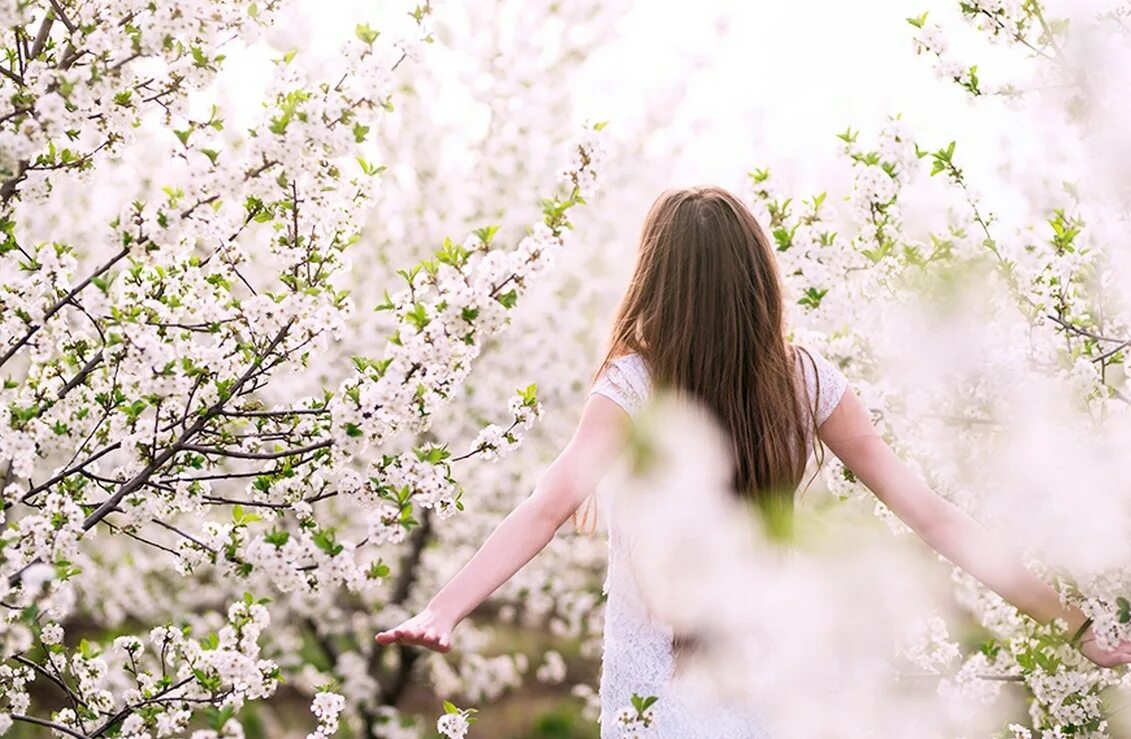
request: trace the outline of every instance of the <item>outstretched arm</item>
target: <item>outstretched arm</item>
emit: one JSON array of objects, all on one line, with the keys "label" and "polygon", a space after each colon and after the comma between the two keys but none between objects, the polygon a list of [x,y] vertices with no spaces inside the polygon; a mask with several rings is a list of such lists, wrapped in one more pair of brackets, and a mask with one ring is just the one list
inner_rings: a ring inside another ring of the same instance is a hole
[{"label": "outstretched arm", "polygon": [[[819,429],[819,436],[837,457],[881,500],[928,544],[950,561],[975,577],[1042,625],[1060,617],[1067,622],[1069,635],[1074,634],[1086,621],[1085,615],[1075,606],[1063,607],[1055,590],[1025,567],[1019,556],[999,541],[965,512],[937,494],[899,458],[877,433],[866,410],[850,387],[836,408]],[[1131,662],[1131,642],[1125,642],[1110,651],[1100,650],[1088,628],[1079,643],[1080,651],[1097,664],[1108,666]]]},{"label": "outstretched arm", "polygon": [[460,572],[436,594],[425,609],[400,625],[377,634],[376,639],[381,645],[398,642],[427,647],[439,651],[447,651],[451,645],[451,632],[457,624],[547,545],[558,529],[595,489],[598,482],[621,451],[630,416],[614,402],[595,393],[587,400],[577,428],[569,443],[543,474],[532,493],[509,513]]}]

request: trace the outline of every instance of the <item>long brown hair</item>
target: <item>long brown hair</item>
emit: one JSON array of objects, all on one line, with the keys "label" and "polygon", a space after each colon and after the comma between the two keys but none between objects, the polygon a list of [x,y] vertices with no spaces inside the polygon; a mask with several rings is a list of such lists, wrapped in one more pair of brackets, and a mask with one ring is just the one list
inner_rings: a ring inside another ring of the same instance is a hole
[{"label": "long brown hair", "polygon": [[815,432],[815,418],[796,364],[795,348],[786,342],[783,290],[772,247],[752,213],[738,198],[721,188],[708,186],[666,190],[653,204],[643,225],[634,273],[616,314],[607,353],[593,378],[597,378],[613,359],[635,351],[643,358],[655,387],[691,395],[713,412],[732,442],[735,492],[757,504],[783,504],[791,512],[794,493],[804,475],[809,437]]}]

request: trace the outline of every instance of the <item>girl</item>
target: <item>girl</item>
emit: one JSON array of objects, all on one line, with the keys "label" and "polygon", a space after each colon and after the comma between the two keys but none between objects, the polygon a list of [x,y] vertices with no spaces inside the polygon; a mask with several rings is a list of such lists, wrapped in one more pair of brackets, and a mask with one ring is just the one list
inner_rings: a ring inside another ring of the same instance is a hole
[{"label": "girl", "polygon": [[[594,493],[596,485],[622,450],[631,416],[641,408],[654,384],[686,392],[713,411],[732,445],[734,493],[760,503],[792,500],[817,436],[859,479],[928,544],[1040,623],[1062,617],[1082,653],[1102,667],[1131,662],[1131,641],[1106,651],[1096,643],[1089,621],[1077,607],[1063,607],[1055,590],[1037,577],[963,511],[937,495],[898,458],[874,429],[868,413],[839,370],[816,352],[786,343],[783,294],[772,248],[752,214],[735,196],[715,186],[665,191],[654,203],[644,223],[634,275],[616,316],[608,354],[598,371],[573,438],[543,475],[533,492],[504,519],[464,568],[417,615],[375,637],[380,644],[399,642],[447,652],[455,626],[547,544],[561,525]],[[690,699],[664,690],[673,669],[671,633],[649,621],[629,571],[629,553],[619,540],[617,520],[610,521],[609,581],[601,683],[602,738],[615,737],[614,717],[634,693],[662,696],[652,734],[667,739],[765,737],[754,713],[697,708]]]}]

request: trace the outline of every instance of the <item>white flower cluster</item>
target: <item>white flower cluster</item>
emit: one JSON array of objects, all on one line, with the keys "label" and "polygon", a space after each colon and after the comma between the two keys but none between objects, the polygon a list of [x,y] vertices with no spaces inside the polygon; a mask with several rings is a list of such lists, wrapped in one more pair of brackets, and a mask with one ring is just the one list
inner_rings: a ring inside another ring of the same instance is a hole
[{"label": "white flower cluster", "polygon": [[[228,622],[204,645],[188,637],[187,629],[157,627],[148,634],[154,658],[144,662],[145,647],[136,635],[114,638],[112,653],[102,654],[95,645],[68,654],[67,647],[59,648],[62,630],[55,624],[44,628],[45,643],[57,645],[57,650],[49,652],[50,668],[58,674],[67,674],[88,708],[108,715],[121,711],[120,736],[138,739],[178,736],[186,730],[193,714],[192,704],[208,701],[237,710],[248,699],[264,698],[275,692],[275,663],[259,658],[259,638],[268,621],[267,611],[262,605],[245,601],[232,604],[227,616]],[[6,686],[9,710],[17,714],[26,712],[25,673],[0,664],[0,686]],[[122,655],[129,662],[137,687],[124,689],[112,674]],[[65,707],[52,716],[54,722],[79,732],[84,728],[75,711]],[[238,722],[226,726],[223,733],[209,732],[192,734],[194,739],[235,739],[243,736]],[[132,712],[142,704],[149,706],[145,712]],[[169,688],[168,678],[175,679],[175,688]]]},{"label": "white flower cluster", "polygon": [[2,710],[0,722],[0,736],[5,730],[4,723],[10,728],[11,724],[10,714],[26,714],[30,703],[30,696],[27,690],[27,686],[33,679],[32,668],[21,665],[13,666],[6,663],[0,665],[0,704],[5,704]]},{"label": "white flower cluster", "polygon": [[973,66],[959,61],[950,54],[943,28],[936,22],[924,22],[912,40],[916,53],[933,56],[933,70],[940,79],[954,81],[973,95],[985,94],[988,90],[975,75],[975,70]]},{"label": "white flower cluster", "polygon": [[[133,0],[98,0],[65,10],[76,30],[65,43],[57,38],[52,51],[26,61],[20,77],[23,93],[33,101],[26,109],[17,109],[0,130],[0,170],[17,171],[21,160],[34,159],[37,155],[58,156],[47,152],[50,143],[78,154],[103,157],[134,139],[133,123],[149,110],[183,111],[190,90],[202,88],[215,77],[220,49],[233,33],[254,36],[257,25],[270,19],[268,7],[256,19],[249,15],[244,0],[220,0],[202,9],[155,6]],[[0,15],[5,29],[32,21],[34,3],[5,3]],[[85,65],[72,67],[73,60],[63,60],[62,50],[87,52]],[[77,141],[68,137],[67,131],[81,131]],[[152,71],[161,67],[164,73],[154,77]],[[36,174],[35,182],[43,182],[43,174]]]},{"label": "white flower cluster", "polygon": [[890,206],[897,194],[898,190],[894,177],[877,165],[865,165],[858,169],[853,183],[852,204],[859,219],[867,221],[875,218],[875,208],[886,208]]},{"label": "white flower cluster", "polygon": [[1031,713],[1046,719],[1054,726],[1075,727],[1085,727],[1097,722],[1103,723],[1104,710],[1094,670],[1075,670],[1061,664],[1054,673],[1039,670],[1026,675],[1026,683],[1036,699],[1030,706]]},{"label": "white flower cluster", "polygon": [[883,163],[890,165],[892,179],[901,187],[905,187],[913,181],[919,168],[919,158],[917,154],[913,133],[904,120],[898,116],[889,116],[886,122],[879,130],[877,140],[877,150]]},{"label": "white flower cluster", "polygon": [[644,739],[651,734],[650,730],[655,719],[653,706],[658,700],[654,697],[643,698],[634,694],[632,704],[624,707],[617,715],[616,722],[620,729],[620,739]]},{"label": "white flower cluster", "polygon": [[60,624],[54,621],[44,625],[40,633],[40,638],[44,645],[52,645],[61,643],[64,635],[63,629]]},{"label": "white flower cluster", "polygon": [[[355,559],[356,544],[348,539],[338,540],[333,532],[315,527],[305,527],[293,532],[276,530],[256,535],[245,544],[236,547],[237,556],[225,562],[228,577],[236,578],[241,576],[243,568],[249,565],[263,583],[284,593],[315,593],[334,585],[343,585],[353,593],[363,586],[366,575]],[[225,526],[231,530],[243,532],[247,527],[234,528]]]},{"label": "white flower cluster", "polygon": [[445,461],[436,462],[401,455],[393,465],[384,466],[382,481],[394,489],[408,488],[414,501],[423,508],[433,510],[440,519],[446,518],[456,513],[456,506],[460,491],[458,485],[451,474],[451,466]]},{"label": "white flower cluster", "polygon": [[471,722],[475,720],[474,715],[477,709],[462,709],[448,701],[444,701],[444,714],[437,721],[437,730],[441,736],[451,739],[465,739],[468,733]]},{"label": "white flower cluster", "polygon": [[81,508],[69,495],[53,492],[46,497],[40,512],[27,515],[18,522],[15,533],[18,545],[9,550],[9,556],[15,560],[16,568],[36,560],[51,561],[58,559],[71,559],[75,558],[78,541],[83,532],[82,525],[85,517]]},{"label": "white flower cluster", "polygon": [[854,140],[846,143],[846,152],[852,157],[855,167],[851,200],[854,218],[861,223],[871,223],[875,225],[874,231],[892,230],[898,227],[900,215],[897,199],[901,189],[909,184],[918,168],[918,158],[910,131],[901,119],[893,116],[889,118],[879,134],[875,153],[858,148]]},{"label": "white flower cluster", "polygon": [[368,539],[371,544],[378,545],[389,543],[397,544],[404,540],[407,531],[401,520],[401,513],[398,508],[386,502],[381,502],[369,514]]},{"label": "white flower cluster", "polygon": [[462,712],[445,714],[437,720],[437,730],[440,734],[448,739],[463,739],[466,737],[470,727],[467,717]]},{"label": "white flower cluster", "polygon": [[[959,3],[962,16],[994,45],[1015,45],[1027,55],[1032,54],[1052,60],[1057,55],[1050,52],[1056,48],[1061,24],[1038,19],[1038,14],[1045,12],[1041,7],[1018,0],[973,0]],[[951,54],[944,30],[939,24],[922,18],[912,19],[919,28],[912,42],[916,53],[931,56],[934,73],[941,79],[955,82],[973,96],[993,94],[1005,97],[1008,103],[1013,104],[1023,96],[1027,84],[1018,85],[1013,82],[999,82],[989,83],[979,78],[977,66],[959,60]],[[1052,65],[1054,74],[1060,75],[1070,70]]]},{"label": "white flower cluster", "polygon": [[566,663],[560,652],[553,650],[549,650],[543,655],[544,660],[543,664],[538,667],[535,673],[537,679],[542,682],[547,683],[554,684],[562,682],[566,676]]},{"label": "white flower cluster", "polygon": [[597,721],[600,714],[601,706],[600,695],[590,685],[583,683],[575,684],[571,689],[571,694],[575,697],[580,698],[583,702],[582,715],[588,720],[593,721]]},{"label": "white flower cluster", "polygon": [[307,739],[322,739],[333,736],[338,731],[339,716],[345,707],[345,698],[341,695],[331,691],[326,690],[318,692],[315,696],[310,709],[318,721],[317,729],[307,735]]},{"label": "white flower cluster", "polygon": [[[121,699],[126,708],[148,703],[151,709],[143,713],[127,712],[121,726],[123,735],[140,738],[175,735],[185,730],[192,717],[194,704],[211,701],[219,708],[230,707],[237,712],[247,700],[262,699],[273,694],[277,684],[277,665],[260,657],[258,641],[269,621],[267,608],[246,598],[229,606],[226,624],[211,638],[203,643],[189,637],[186,630],[165,626],[150,630],[151,662],[143,662],[144,645],[134,636],[120,637],[112,645],[126,654],[130,663],[143,669],[134,675],[138,687],[122,691]],[[93,689],[101,689],[106,673],[104,659],[86,660],[82,672],[72,664],[72,669],[77,676],[87,675],[92,684],[82,686],[84,694]],[[204,733],[199,739],[235,738],[241,735],[238,723],[224,726],[223,733]],[[167,689],[161,677],[166,674],[176,675],[177,690]]]},{"label": "white flower cluster", "polygon": [[941,695],[951,700],[952,705],[966,707],[973,705],[990,705],[999,698],[1004,682],[1001,678],[1013,668],[1003,668],[997,664],[997,660],[993,659],[983,652],[977,652],[968,657],[954,675],[941,680],[938,690]]},{"label": "white flower cluster", "polygon": [[511,398],[509,409],[513,419],[510,425],[505,428],[496,424],[489,424],[483,427],[471,444],[469,453],[477,454],[486,460],[498,458],[518,447],[523,439],[519,429],[529,429],[542,414],[542,405],[532,397],[524,397],[521,390],[518,395]]},{"label": "white flower cluster", "polygon": [[926,671],[945,673],[950,672],[961,658],[961,652],[957,644],[951,640],[945,620],[938,616],[934,616],[919,624],[913,633],[907,635],[906,640],[900,652],[914,664]]},{"label": "white flower cluster", "polygon": [[373,710],[376,721],[374,739],[420,739],[421,729],[416,719],[407,713],[402,713],[390,706],[379,706]]},{"label": "white flower cluster", "polygon": [[575,140],[571,147],[573,155],[567,166],[559,172],[559,181],[575,186],[583,200],[593,197],[599,193],[598,178],[607,157],[606,147],[600,133],[603,124],[585,125],[582,132]]},{"label": "white flower cluster", "polygon": [[494,701],[510,690],[522,684],[522,678],[529,668],[529,660],[524,653],[504,654],[489,656],[473,652],[464,652],[454,667],[444,660],[438,658],[430,662],[432,681],[437,694],[448,695],[458,692],[478,703]]},{"label": "white flower cluster", "polygon": [[986,33],[992,41],[1005,42],[1025,37],[1035,19],[1023,0],[967,0],[961,4],[963,15],[978,28]]}]

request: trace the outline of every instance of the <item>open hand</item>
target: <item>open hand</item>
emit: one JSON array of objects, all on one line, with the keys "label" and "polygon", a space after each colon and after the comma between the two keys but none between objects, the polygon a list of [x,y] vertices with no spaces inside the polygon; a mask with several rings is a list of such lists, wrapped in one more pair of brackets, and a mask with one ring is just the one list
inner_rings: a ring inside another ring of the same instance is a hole
[{"label": "open hand", "polygon": [[441,653],[450,651],[451,645],[451,636],[454,625],[426,607],[418,614],[406,620],[394,628],[379,632],[375,638],[377,642],[383,645],[398,643],[425,647]]},{"label": "open hand", "polygon": [[1081,653],[1094,663],[1102,667],[1113,667],[1123,664],[1131,663],[1131,640],[1123,640],[1111,649],[1104,649],[1097,642],[1091,625],[1089,625],[1081,637],[1077,647]]}]

